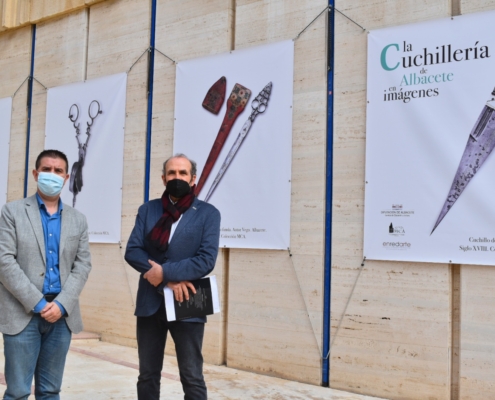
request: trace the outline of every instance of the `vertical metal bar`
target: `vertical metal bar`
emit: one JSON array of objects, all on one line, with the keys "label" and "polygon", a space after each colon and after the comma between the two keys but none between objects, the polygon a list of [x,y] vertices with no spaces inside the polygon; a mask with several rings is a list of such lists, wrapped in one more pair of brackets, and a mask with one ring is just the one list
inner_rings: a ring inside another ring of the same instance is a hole
[{"label": "vertical metal bar", "polygon": [[460,400],[460,345],[461,313],[461,298],[462,294],[461,277],[461,265],[457,264],[451,264],[449,269],[451,274],[451,323],[451,335],[450,358],[451,365],[450,368],[450,400]]},{"label": "vertical metal bar", "polygon": [[[450,264],[451,276],[451,326],[450,369],[450,400],[460,400],[460,395],[459,387],[460,385],[460,342],[461,300],[461,265],[457,264]],[[451,5],[452,16],[457,16],[461,15],[461,0],[452,0]]]},{"label": "vertical metal bar", "polygon": [[325,248],[324,271],[324,301],[323,314],[322,379],[322,386],[329,387],[330,367],[330,328],[331,296],[331,278],[332,232],[332,201],[333,193],[332,189],[333,183],[333,113],[334,59],[334,0],[329,0],[329,7],[327,23],[327,96],[327,127],[326,188],[325,211]]},{"label": "vertical metal bar", "polygon": [[155,44],[156,13],[157,4],[156,0],[151,0],[151,17],[150,40],[150,48],[148,70],[148,99],[147,122],[146,145],[145,173],[144,196],[144,200],[146,203],[149,199],[150,168],[151,158],[151,150],[152,128],[152,118],[153,96],[154,66]]},{"label": "vertical metal bar", "polygon": [[85,10],[86,24],[86,29],[84,42],[83,55],[83,65],[82,78],[85,82],[87,79],[88,59],[89,45],[90,23],[90,12],[91,8],[87,7]]},{"label": "vertical metal bar", "polygon": [[32,41],[31,58],[30,75],[28,81],[27,109],[27,121],[26,142],[25,163],[24,186],[24,198],[28,197],[27,196],[28,187],[29,167],[29,162],[30,140],[31,118],[32,103],[33,89],[34,65],[35,51],[36,29],[36,25],[32,25]]},{"label": "vertical metal bar", "polygon": [[221,304],[222,306],[221,312],[222,314],[221,333],[221,337],[220,360],[221,365],[227,365],[228,328],[229,300],[229,287],[230,265],[230,248],[224,248],[220,250],[223,257],[222,283],[222,292],[221,296],[222,300]]}]

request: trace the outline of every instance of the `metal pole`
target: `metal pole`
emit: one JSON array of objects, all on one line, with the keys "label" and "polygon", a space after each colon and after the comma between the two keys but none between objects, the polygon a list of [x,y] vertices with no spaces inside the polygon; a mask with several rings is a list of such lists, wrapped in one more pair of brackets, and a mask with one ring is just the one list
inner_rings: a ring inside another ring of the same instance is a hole
[{"label": "metal pole", "polygon": [[148,70],[148,100],[147,121],[146,144],[145,174],[144,187],[144,200],[146,203],[149,199],[150,168],[151,158],[152,123],[153,92],[154,70],[155,42],[156,12],[157,5],[156,0],[151,0],[151,17],[149,61]]},{"label": "metal pole", "polygon": [[331,297],[331,278],[332,232],[332,201],[333,193],[332,189],[333,183],[333,117],[334,55],[334,0],[329,0],[329,10],[327,24],[328,35],[327,38],[327,100],[327,146],[326,169],[326,189],[325,212],[325,243],[324,276],[323,338],[322,355],[322,386],[329,387],[330,367],[330,329]]},{"label": "metal pole", "polygon": [[30,75],[28,81],[27,108],[27,121],[26,142],[25,163],[24,186],[24,198],[28,197],[27,196],[28,185],[29,169],[29,163],[30,141],[31,117],[33,91],[34,71],[35,48],[36,34],[36,25],[32,25],[32,43],[31,56]]}]

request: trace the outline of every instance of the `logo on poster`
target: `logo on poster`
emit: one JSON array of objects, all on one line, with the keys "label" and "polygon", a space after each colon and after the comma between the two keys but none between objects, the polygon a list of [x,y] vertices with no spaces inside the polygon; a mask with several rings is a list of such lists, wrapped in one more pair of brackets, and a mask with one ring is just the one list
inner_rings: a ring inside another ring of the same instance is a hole
[{"label": "logo on poster", "polygon": [[392,222],[391,222],[388,228],[388,231],[390,235],[397,236],[404,236],[405,234],[405,230],[403,226],[394,226]]},{"label": "logo on poster", "polygon": [[411,243],[407,242],[402,242],[396,241],[398,242],[383,242],[383,247],[389,249],[405,250],[411,247]]}]

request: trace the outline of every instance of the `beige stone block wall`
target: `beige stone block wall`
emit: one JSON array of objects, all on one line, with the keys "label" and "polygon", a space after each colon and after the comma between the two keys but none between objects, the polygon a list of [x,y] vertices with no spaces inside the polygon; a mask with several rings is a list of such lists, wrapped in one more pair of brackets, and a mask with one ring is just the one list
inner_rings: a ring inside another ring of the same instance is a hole
[{"label": "beige stone block wall", "polygon": [[[326,134],[326,16],[322,15],[295,43],[293,118],[293,133],[291,215],[291,258],[288,251],[266,251],[230,249],[229,306],[227,346],[227,366],[318,384],[321,382],[322,289],[324,242],[325,150]],[[327,1],[237,1],[235,13],[235,49],[243,48],[294,38],[327,6]]]},{"label": "beige stone block wall", "polygon": [[[365,174],[367,33],[337,12],[335,19],[335,79],[333,215],[331,323],[331,366],[330,379],[331,387],[388,398],[419,399],[449,399],[451,379],[451,279],[449,265],[438,264],[368,261],[361,267],[363,255],[363,229]],[[382,1],[374,2],[342,0],[336,5],[339,10],[369,30],[451,16],[451,1],[413,2]]]},{"label": "beige stone block wall", "polygon": [[24,189],[24,171],[26,146],[27,112],[26,106],[27,98],[27,78],[30,73],[31,41],[31,27],[27,27],[19,29],[0,33],[0,98],[9,97],[15,95],[13,99],[10,139],[10,144],[7,197],[7,201],[10,201],[22,198]]},{"label": "beige stone block wall", "polygon": [[495,6],[491,0],[454,0],[459,2],[461,14],[467,14],[492,10],[495,8]]},{"label": "beige stone block wall", "polygon": [[495,383],[492,372],[495,365],[495,302],[494,288],[495,282],[495,272],[491,266],[470,266],[462,265],[461,270],[461,300],[460,309],[461,313],[460,340],[461,345],[460,354],[460,382],[459,386],[460,398],[465,399],[487,399],[495,396]]},{"label": "beige stone block wall", "polygon": [[346,260],[333,259],[332,309],[331,387],[388,398],[422,399],[426,398],[445,399],[450,398],[450,331],[449,312],[450,278],[448,268],[431,264],[420,264],[367,261],[360,274],[358,268],[346,267]]},{"label": "beige stone block wall", "polygon": [[[450,399],[452,385],[457,385],[462,399],[492,398],[495,392],[495,381],[490,373],[495,366],[493,292],[495,274],[490,267],[462,265],[457,279],[451,265],[368,261],[361,268],[363,238],[367,33],[337,12],[335,29],[334,152],[330,385],[335,388],[388,398],[419,399]],[[221,249],[215,270],[222,298],[222,313],[208,319],[204,347],[205,361],[316,384],[321,382],[326,140],[326,15],[321,16],[295,43],[291,219],[291,251]],[[38,18],[35,73],[33,104],[30,149],[30,169],[44,142],[46,91],[41,84],[51,87],[126,71],[149,47],[150,23],[150,0],[62,1],[39,0],[26,19],[26,10],[7,17],[16,27],[0,33],[0,98],[12,95],[30,73],[31,27],[18,26]],[[86,330],[101,332],[103,340],[135,347],[135,319],[133,315],[138,275],[122,258],[138,207],[144,200],[145,149],[147,101],[147,54],[143,55],[128,74],[126,116],[121,244],[92,244],[93,269],[81,299]],[[177,61],[293,38],[327,5],[327,0],[242,0],[158,0],[156,48]],[[456,5],[463,14],[495,9],[492,0],[439,0],[398,2],[391,0],[339,0],[337,8],[369,30],[450,16]],[[162,161],[172,154],[176,64],[157,52],[155,56],[155,69],[151,157],[150,198],[159,197],[164,189],[160,178]],[[27,120],[26,107],[27,82],[14,97],[9,164],[8,200],[20,199],[23,194]],[[0,0],[1,30],[5,30],[5,5],[20,7],[16,0]],[[460,352],[457,357],[452,348],[458,328],[460,335]],[[453,295],[454,279],[460,280],[460,299]],[[456,300],[460,305],[460,318],[455,314]],[[35,188],[31,179],[30,194]]]},{"label": "beige stone block wall", "polygon": [[27,2],[30,7],[30,21],[33,23],[65,13],[69,12],[73,12],[85,6],[85,0],[38,0],[34,1]]},{"label": "beige stone block wall", "polygon": [[18,27],[28,23],[29,19],[30,7],[30,3],[25,0],[0,0],[0,30],[4,30],[10,28]]},{"label": "beige stone block wall", "polygon": [[35,24],[45,20],[50,19],[88,7],[91,5],[107,0],[0,0],[0,32],[5,30],[17,28],[29,24]]},{"label": "beige stone block wall", "polygon": [[[91,244],[93,269],[81,299],[86,330],[101,332],[103,340],[136,347],[134,309],[139,274],[125,262],[123,257],[128,238],[134,225],[138,207],[144,202],[143,185],[145,158],[147,71],[146,55],[134,65],[127,77],[126,112],[124,143],[124,152],[122,218],[121,244]],[[89,19],[86,79],[126,72],[149,46],[150,12],[150,2],[146,0],[110,0],[92,6],[89,11]]]}]

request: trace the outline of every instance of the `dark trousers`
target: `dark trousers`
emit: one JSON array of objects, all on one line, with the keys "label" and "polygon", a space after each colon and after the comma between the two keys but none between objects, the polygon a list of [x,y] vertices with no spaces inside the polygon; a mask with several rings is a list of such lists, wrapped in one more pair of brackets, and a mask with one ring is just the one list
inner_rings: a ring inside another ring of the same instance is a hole
[{"label": "dark trousers", "polygon": [[204,333],[204,323],[197,323],[174,321],[176,322],[167,322],[164,307],[161,307],[156,314],[148,317],[137,317],[137,337],[139,361],[139,374],[137,386],[138,400],[160,400],[160,383],[165,347],[168,331],[174,340],[181,381],[186,400],[198,400],[207,399],[207,391],[203,375],[203,368],[202,345]]}]

